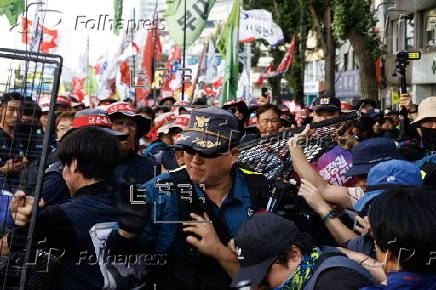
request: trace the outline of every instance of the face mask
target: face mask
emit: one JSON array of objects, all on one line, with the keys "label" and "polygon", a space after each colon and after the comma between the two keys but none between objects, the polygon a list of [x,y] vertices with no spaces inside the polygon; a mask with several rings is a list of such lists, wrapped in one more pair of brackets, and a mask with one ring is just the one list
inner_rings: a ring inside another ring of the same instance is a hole
[{"label": "face mask", "polygon": [[427,150],[436,151],[436,129],[430,128],[421,128],[422,134],[422,138],[423,144],[424,146]]}]

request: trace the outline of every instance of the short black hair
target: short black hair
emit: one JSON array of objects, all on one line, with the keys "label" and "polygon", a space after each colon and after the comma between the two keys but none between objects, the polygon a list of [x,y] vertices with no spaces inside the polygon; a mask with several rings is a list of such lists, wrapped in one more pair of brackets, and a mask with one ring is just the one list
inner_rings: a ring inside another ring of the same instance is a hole
[{"label": "short black hair", "polygon": [[36,118],[40,118],[42,115],[42,111],[38,104],[35,101],[31,100],[25,100],[23,104],[23,116],[32,116]]},{"label": "short black hair", "polygon": [[384,252],[389,251],[397,257],[402,270],[417,273],[436,273],[436,242],[436,189],[431,187],[421,186],[399,186],[388,190],[379,196],[372,201],[369,213],[369,219],[372,233],[378,247]]},{"label": "short black hair", "polygon": [[136,111],[137,114],[141,113],[145,113],[150,115],[152,118],[153,120],[154,118],[154,111],[152,107],[148,106],[141,106],[137,108]]},{"label": "short black hair", "polygon": [[0,100],[2,106],[10,101],[24,101],[24,96],[21,94],[17,92],[10,92],[3,94],[3,95]]},{"label": "short black hair", "polygon": [[87,127],[80,128],[69,134],[63,139],[58,151],[58,157],[63,165],[70,165],[73,160],[77,160],[78,171],[87,179],[107,179],[111,178],[114,169],[118,162],[119,150],[119,141],[112,135],[100,129],[93,126],[85,126]]},{"label": "short black hair", "polygon": [[267,111],[271,110],[275,112],[278,116],[279,118],[280,116],[280,111],[278,107],[278,106],[270,104],[266,104],[266,105],[259,106],[256,111],[256,116],[258,120],[260,116],[260,115]]}]

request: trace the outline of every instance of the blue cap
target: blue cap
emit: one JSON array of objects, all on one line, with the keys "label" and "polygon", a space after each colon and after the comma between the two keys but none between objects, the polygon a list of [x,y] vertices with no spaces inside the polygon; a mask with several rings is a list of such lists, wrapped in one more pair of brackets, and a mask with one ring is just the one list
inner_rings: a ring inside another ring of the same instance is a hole
[{"label": "blue cap", "polygon": [[389,161],[379,163],[372,168],[369,172],[367,182],[367,188],[369,191],[366,192],[363,197],[358,200],[354,206],[355,210],[359,212],[363,210],[368,202],[369,202],[374,198],[384,192],[385,189],[369,190],[371,186],[392,184],[393,185],[422,185],[422,178],[420,169],[413,163],[401,160],[391,160]]},{"label": "blue cap", "polygon": [[188,126],[181,135],[176,144],[176,146],[181,147],[186,146],[207,154],[222,153],[229,149],[229,146],[238,142],[241,136],[239,129],[239,124],[237,118],[231,113],[221,108],[210,107],[192,111],[189,125]]},{"label": "blue cap", "polygon": [[352,150],[352,167],[344,174],[347,176],[351,176],[364,175],[369,173],[370,169],[379,163],[395,159],[403,159],[398,148],[393,140],[389,138],[374,138],[366,140],[362,142],[355,146]]},{"label": "blue cap", "polygon": [[321,96],[317,98],[313,101],[314,112],[315,111],[336,111],[340,112],[341,110],[341,104],[340,100],[334,97],[325,96]]}]

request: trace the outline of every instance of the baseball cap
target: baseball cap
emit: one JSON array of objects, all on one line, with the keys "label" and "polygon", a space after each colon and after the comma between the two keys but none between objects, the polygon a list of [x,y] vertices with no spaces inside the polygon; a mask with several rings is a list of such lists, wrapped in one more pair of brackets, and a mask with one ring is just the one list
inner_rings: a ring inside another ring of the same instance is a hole
[{"label": "baseball cap", "polygon": [[234,240],[238,256],[238,259],[241,267],[233,279],[230,287],[235,287],[239,282],[247,280],[251,282],[251,286],[255,287],[263,280],[274,261],[277,256],[285,251],[294,243],[299,232],[294,223],[280,216],[270,213],[257,213],[243,224],[240,228]]},{"label": "baseball cap", "polygon": [[134,119],[138,125],[137,132],[137,138],[141,137],[147,133],[150,129],[151,125],[151,120],[142,116],[143,115],[136,114],[135,108],[130,103],[119,101],[121,102],[116,102],[111,104],[106,107],[106,110],[108,114],[110,119],[112,120],[117,117],[122,116],[126,116]]},{"label": "baseball cap", "polygon": [[353,206],[356,211],[361,212],[371,200],[385,191],[389,186],[386,185],[422,185],[422,177],[420,169],[413,163],[401,160],[389,160],[391,161],[381,162],[375,165],[369,172],[367,180],[367,191]]},{"label": "baseball cap", "polygon": [[182,134],[176,145],[178,147],[188,146],[197,151],[207,154],[222,153],[229,149],[229,146],[238,142],[241,136],[241,133],[238,129],[238,119],[231,113],[221,108],[210,107],[192,111],[189,125]]},{"label": "baseball cap", "polygon": [[419,105],[418,108],[418,114],[417,118],[410,124],[417,125],[422,121],[427,118],[436,118],[436,96],[426,97]]},{"label": "baseball cap", "polygon": [[340,100],[334,97],[322,96],[317,98],[316,98],[313,103],[313,110],[316,111],[341,111],[341,104]]},{"label": "baseball cap", "polygon": [[117,137],[121,141],[126,139],[130,134],[117,131],[111,129],[112,125],[108,115],[106,111],[101,110],[97,109],[85,109],[80,111],[75,114],[72,128],[68,131],[65,134],[60,141],[75,130],[82,127],[89,126],[95,126],[102,130],[107,132]]},{"label": "baseball cap", "polygon": [[174,118],[176,119],[170,118],[165,124],[159,128],[158,128],[157,132],[160,133],[168,134],[170,129],[173,128],[180,128],[183,130],[187,128],[190,120],[190,115],[188,114],[183,114],[178,116]]},{"label": "baseball cap", "polygon": [[49,111],[50,103],[50,96],[48,95],[42,95],[38,101],[38,105],[40,106],[42,112],[47,112]]},{"label": "baseball cap", "polygon": [[378,163],[395,159],[403,159],[398,148],[395,143],[392,139],[388,138],[379,137],[366,140],[353,147],[352,152],[352,166],[345,174],[345,176],[352,176],[368,174],[371,168],[378,164]]},{"label": "baseball cap", "polygon": [[60,105],[64,107],[71,108],[72,104],[72,99],[66,96],[58,95],[56,101],[56,105]]},{"label": "baseball cap", "polygon": [[[182,108],[186,110],[187,111],[192,111],[192,107],[191,107],[189,102],[183,101],[179,101],[174,104],[175,106],[171,108],[171,111],[175,112],[176,115],[180,115],[180,109]],[[185,107],[180,107],[182,106],[187,106]]]}]

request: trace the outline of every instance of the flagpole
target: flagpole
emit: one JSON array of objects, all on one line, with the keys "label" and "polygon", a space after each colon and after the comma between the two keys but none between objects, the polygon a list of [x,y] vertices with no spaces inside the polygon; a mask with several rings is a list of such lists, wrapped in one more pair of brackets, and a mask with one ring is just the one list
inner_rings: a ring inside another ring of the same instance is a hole
[{"label": "flagpole", "polygon": [[[133,72],[134,71],[136,71],[135,61],[136,55],[134,52],[132,59]],[[131,31],[131,42],[132,50],[134,51],[135,49],[133,45],[134,41],[133,36],[133,28]],[[133,103],[136,108],[137,103],[136,92],[136,88],[135,90],[134,100]],[[136,17],[135,8],[132,9],[133,18],[135,21],[136,23]],[[134,76],[130,75],[130,80],[133,76],[133,78],[135,78],[135,74],[133,75]],[[128,90],[128,94],[130,94],[130,90]],[[130,72],[130,67],[129,70]]]},{"label": "flagpole", "polygon": [[[186,0],[184,0],[184,21],[183,46],[183,59],[182,68],[185,69],[186,61],[186,24],[187,26],[186,19],[187,7]],[[184,101],[185,90],[184,81],[185,81],[183,75],[182,77],[182,92],[181,101]]]},{"label": "flagpole", "polygon": [[[156,104],[157,96],[157,89],[154,87],[153,87],[155,71],[155,67],[156,57],[155,58],[156,50],[156,27],[153,27],[153,34],[152,39],[153,39],[152,43],[153,47],[153,50],[152,55],[153,53],[152,64],[151,83],[153,98],[153,103]],[[158,10],[157,12],[158,6],[158,0],[156,0],[155,3],[155,13],[153,13],[153,17],[157,16]],[[155,21],[155,19],[152,20]]]},{"label": "flagpole", "polygon": [[196,87],[198,83],[199,75],[200,77],[200,72],[201,72],[204,61],[206,50],[206,43],[204,43],[202,54],[199,63],[198,68],[198,72],[196,77],[192,86],[191,99],[192,101],[195,91]]}]

